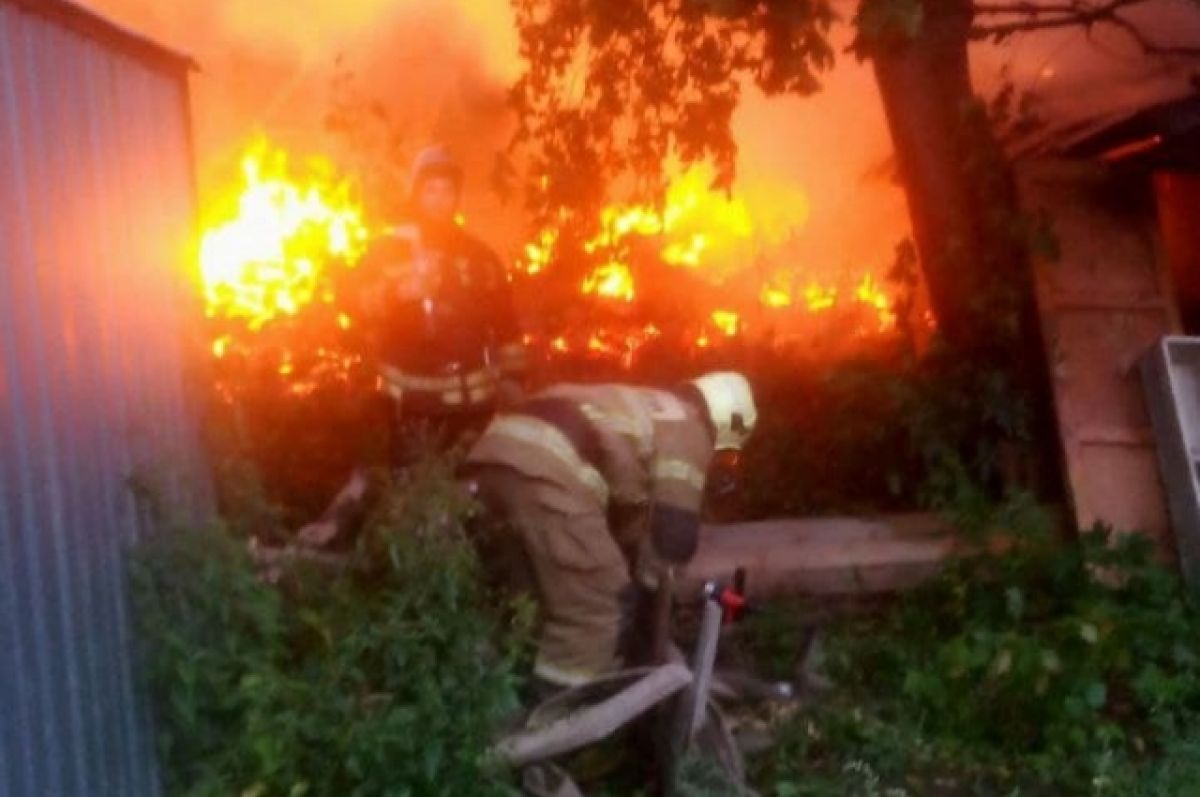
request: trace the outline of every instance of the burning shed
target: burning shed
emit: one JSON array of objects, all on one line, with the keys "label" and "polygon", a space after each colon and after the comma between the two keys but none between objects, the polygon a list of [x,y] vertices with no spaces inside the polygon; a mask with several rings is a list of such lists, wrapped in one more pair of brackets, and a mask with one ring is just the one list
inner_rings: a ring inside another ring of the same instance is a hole
[{"label": "burning shed", "polygon": [[188,59],[64,1],[4,0],[0,4],[0,331],[0,795],[148,795],[158,793],[156,767],[135,672],[123,563],[126,546],[155,526],[154,501],[139,501],[133,486],[171,506],[201,513],[205,506],[200,448],[185,376],[188,354],[182,338],[190,292],[182,285],[194,203],[188,115]]}]

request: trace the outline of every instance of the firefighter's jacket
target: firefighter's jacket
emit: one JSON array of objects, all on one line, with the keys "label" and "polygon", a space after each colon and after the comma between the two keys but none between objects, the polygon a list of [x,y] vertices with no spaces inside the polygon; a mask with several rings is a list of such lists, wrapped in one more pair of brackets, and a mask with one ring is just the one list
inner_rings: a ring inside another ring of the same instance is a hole
[{"label": "firefighter's jacket", "polygon": [[408,413],[439,414],[474,410],[494,404],[502,379],[520,379],[525,367],[525,352],[515,314],[507,272],[489,247],[456,227],[435,238],[413,225],[394,228],[375,241],[362,266],[366,287],[362,301],[372,331],[370,344],[379,365],[382,386]]},{"label": "firefighter's jacket", "polygon": [[647,576],[664,561],[675,563],[687,562],[696,549],[706,473],[714,451],[710,428],[699,408],[668,391],[620,385],[560,385],[529,398],[515,410],[496,416],[468,455],[468,464],[499,464],[530,476],[529,485],[546,505],[568,514],[601,511],[607,515],[610,532],[630,559],[639,559],[638,574]]}]

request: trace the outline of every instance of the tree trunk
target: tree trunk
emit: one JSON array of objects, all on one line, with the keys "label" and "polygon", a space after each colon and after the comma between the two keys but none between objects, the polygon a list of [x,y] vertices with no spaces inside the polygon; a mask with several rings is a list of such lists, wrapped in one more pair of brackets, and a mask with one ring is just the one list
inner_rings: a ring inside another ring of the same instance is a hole
[{"label": "tree trunk", "polygon": [[895,150],[932,307],[944,339],[954,348],[970,351],[995,347],[1001,327],[1018,334],[1008,336],[1009,348],[1020,348],[1032,295],[1025,251],[1012,232],[1018,209],[1015,187],[1010,170],[978,104],[971,84],[967,48],[972,15],[970,0],[922,0],[923,20],[914,37],[879,43],[872,51],[874,68]]},{"label": "tree trunk", "polygon": [[[874,43],[870,50],[909,207],[914,236],[930,300],[942,339],[953,356],[979,366],[981,373],[1003,373],[1015,399],[1027,402],[1028,438],[1044,448],[1041,459],[1055,461],[1048,443],[1056,437],[1032,272],[1030,225],[1020,212],[1014,172],[971,85],[967,48],[972,16],[971,0],[920,0],[923,14],[917,34]],[[1037,492],[1053,495],[1058,487],[1048,478]]]}]

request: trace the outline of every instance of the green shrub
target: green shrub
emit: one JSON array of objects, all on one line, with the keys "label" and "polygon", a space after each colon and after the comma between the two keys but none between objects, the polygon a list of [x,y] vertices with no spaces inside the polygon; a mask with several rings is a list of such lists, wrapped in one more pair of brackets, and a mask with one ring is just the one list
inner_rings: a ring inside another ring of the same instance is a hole
[{"label": "green shrub", "polygon": [[454,490],[445,463],[430,463],[389,492],[348,564],[335,575],[302,565],[285,566],[271,585],[259,579],[246,547],[220,528],[164,534],[149,542],[134,559],[133,584],[140,634],[144,644],[169,795],[513,795],[505,774],[489,771],[484,753],[498,725],[517,705],[515,671],[529,624],[526,610],[505,621],[491,608],[496,602],[483,586],[478,562],[463,528],[472,507]]},{"label": "green shrub", "polygon": [[1033,403],[1003,371],[967,361],[937,346],[921,357],[905,356],[887,349],[838,363],[789,359],[785,353],[765,353],[749,372],[759,406],[759,424],[745,451],[739,512],[742,517],[757,518],[830,513],[909,511],[941,502],[947,481],[961,475],[983,488],[993,503],[1015,484],[1044,495],[1059,489],[1042,463],[1052,462],[1055,454],[1034,444],[1042,419],[1032,411]]},{"label": "green shrub", "polygon": [[1200,616],[1176,575],[1154,561],[1150,542],[1138,535],[1116,537],[1100,527],[1069,544],[1056,540],[1027,504],[1004,508],[1004,525],[1018,535],[1007,553],[961,562],[927,586],[900,599],[892,611],[850,621],[834,633],[829,648],[829,668],[839,689],[823,704],[783,724],[781,745],[756,762],[756,778],[782,796],[887,793],[970,795],[1138,794],[1151,779],[1179,783],[1193,769],[1182,755],[1160,756],[1160,752],[1196,747],[1188,735],[1200,726]]}]

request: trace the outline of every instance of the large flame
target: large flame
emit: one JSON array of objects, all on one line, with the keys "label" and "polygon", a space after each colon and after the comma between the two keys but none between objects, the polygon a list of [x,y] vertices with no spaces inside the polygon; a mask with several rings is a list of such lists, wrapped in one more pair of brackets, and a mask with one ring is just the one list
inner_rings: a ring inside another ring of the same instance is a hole
[{"label": "large flame", "polygon": [[[582,249],[598,262],[581,282],[581,293],[618,304],[635,302],[642,293],[633,261],[634,250],[645,252],[648,244],[661,263],[691,272],[703,280],[741,297],[737,310],[727,307],[699,309],[697,316],[699,331],[696,343],[703,348],[713,344],[714,337],[735,337],[747,330],[744,315],[756,305],[760,313],[818,314],[841,307],[867,307],[877,315],[879,332],[893,328],[896,322],[891,298],[871,272],[852,280],[823,278],[787,262],[786,243],[807,222],[808,197],[798,187],[750,185],[745,196],[735,196],[713,189],[710,169],[692,167],[670,184],[661,206],[613,204],[603,209]],[[525,246],[521,264],[526,274],[538,275],[552,266],[561,234],[555,227],[546,227]],[[592,342],[580,347],[594,353],[607,349]],[[560,338],[553,351],[573,350]],[[764,275],[762,266],[774,262]]]},{"label": "large flame", "polygon": [[287,153],[261,138],[248,148],[241,161],[241,183],[233,189],[232,199],[220,203],[226,213],[203,233],[200,246],[200,267],[208,316],[243,320],[250,329],[258,329],[275,317],[294,314],[314,300],[321,285],[321,271],[333,260],[352,266],[363,254],[368,236],[361,207],[353,200],[349,181],[337,178],[329,164],[313,160],[303,172],[290,168]]},{"label": "large flame", "polygon": [[[669,186],[661,208],[647,205],[612,205],[603,209],[598,220],[597,232],[584,243],[584,252],[608,258],[585,282],[585,292],[630,301],[633,293],[632,280],[620,290],[603,291],[594,286],[611,283],[618,271],[630,272],[626,262],[632,238],[655,239],[660,242],[659,255],[666,264],[695,270],[714,261],[712,249],[727,256],[730,248],[752,241],[760,231],[755,228],[751,210],[743,199],[727,196],[712,189],[710,170],[693,166]],[[551,259],[558,234],[553,228],[542,230],[526,248],[524,264],[527,273],[539,273]],[[802,201],[793,205],[795,223],[802,223],[808,208]]]},{"label": "large flame", "polygon": [[[548,355],[584,354],[629,366],[653,341],[703,350],[778,327],[799,332],[791,323],[841,308],[866,308],[879,322],[853,321],[856,335],[890,330],[897,323],[889,294],[871,273],[852,279],[823,279],[789,263],[784,243],[807,216],[807,201],[797,187],[740,198],[712,189],[706,171],[693,168],[671,185],[661,207],[613,205],[603,211],[583,249],[597,263],[577,287],[582,295],[609,305],[611,317],[528,341]],[[335,295],[336,269],[356,265],[370,241],[362,207],[355,201],[350,182],[339,177],[328,163],[310,161],[297,168],[285,152],[264,139],[252,143],[242,158],[239,181],[208,216],[213,220],[201,241],[201,272],[208,316],[216,322],[211,351],[219,360],[234,352],[267,361],[292,394],[305,395],[332,379],[343,379],[359,361],[339,349],[339,336],[357,323]],[[643,310],[639,268],[648,255],[663,266],[689,272],[689,278],[713,286],[709,300],[697,299],[690,316],[661,325]],[[553,227],[542,230],[523,248],[522,269],[532,277],[555,268],[560,232]],[[295,317],[319,322],[303,333],[272,321]],[[322,308],[316,314],[300,312],[314,303]],[[270,341],[258,333],[270,329]]]}]

